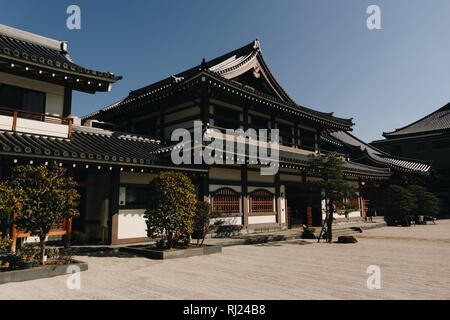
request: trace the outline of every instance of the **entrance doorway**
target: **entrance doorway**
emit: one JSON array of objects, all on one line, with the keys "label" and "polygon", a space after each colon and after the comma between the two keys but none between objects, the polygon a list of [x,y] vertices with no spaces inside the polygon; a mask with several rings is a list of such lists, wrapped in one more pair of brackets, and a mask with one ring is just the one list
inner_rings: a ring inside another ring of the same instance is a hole
[{"label": "entrance doorway", "polygon": [[303,225],[312,226],[321,226],[322,221],[321,210],[321,204],[319,191],[313,187],[314,186],[293,184],[294,185],[287,185],[286,188],[287,212],[288,216],[288,227],[291,228],[302,227]]}]

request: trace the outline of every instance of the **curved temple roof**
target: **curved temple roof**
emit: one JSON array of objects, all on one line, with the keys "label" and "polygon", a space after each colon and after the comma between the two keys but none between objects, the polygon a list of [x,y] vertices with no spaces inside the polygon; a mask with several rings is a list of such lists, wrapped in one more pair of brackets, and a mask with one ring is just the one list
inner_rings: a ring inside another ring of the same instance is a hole
[{"label": "curved temple roof", "polygon": [[[263,58],[260,45],[259,40],[255,40],[247,45],[207,62],[203,61],[200,65],[140,89],[130,92],[129,96],[107,107],[83,117],[83,119],[89,119],[94,118],[101,113],[116,111],[125,106],[140,101],[152,95],[157,94],[164,90],[169,89],[175,84],[179,87],[202,74],[214,80],[221,81],[225,85],[235,90],[269,101],[268,105],[272,103],[290,110],[294,115],[298,114],[305,115],[314,119],[319,119],[325,123],[330,124],[334,124],[343,129],[351,130],[353,124],[352,119],[347,119],[335,117],[332,113],[321,112],[298,105],[291,99],[272,74]],[[233,79],[247,72],[253,72],[256,78],[262,77],[271,93],[262,92],[234,81]]]},{"label": "curved temple roof", "polygon": [[[113,73],[97,71],[82,67],[74,63],[68,54],[66,41],[60,41],[44,37],[0,24],[0,66],[13,68],[14,70],[23,72],[27,75],[32,75],[38,73],[42,77],[46,76],[50,79],[57,80],[69,83],[77,89],[81,91],[93,92],[98,91],[105,91],[109,90],[109,84],[114,83],[123,78],[120,76],[115,76]],[[21,70],[18,66],[23,64],[25,67]]]},{"label": "curved temple roof", "polygon": [[339,146],[339,142],[343,146],[347,146],[358,149],[364,153],[362,157],[369,158],[372,162],[387,166],[395,170],[407,172],[413,172],[423,174],[427,174],[430,172],[431,168],[430,164],[424,161],[410,159],[394,156],[377,149],[362,141],[347,132],[341,131],[330,133],[326,139],[335,140],[335,145]]},{"label": "curved temple roof", "polygon": [[424,133],[428,133],[436,131],[446,130],[450,130],[450,102],[448,104],[434,112],[419,120],[413,123],[402,128],[396,130],[392,132],[383,133],[383,136],[387,138],[394,138],[409,135]]}]

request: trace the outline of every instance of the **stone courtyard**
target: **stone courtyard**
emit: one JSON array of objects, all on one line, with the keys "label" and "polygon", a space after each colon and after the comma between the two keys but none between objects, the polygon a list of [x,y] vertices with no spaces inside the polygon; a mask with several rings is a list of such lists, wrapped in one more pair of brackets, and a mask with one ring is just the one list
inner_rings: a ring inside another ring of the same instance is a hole
[{"label": "stone courtyard", "polygon": [[[359,242],[355,244],[330,244],[299,240],[252,245],[224,247],[222,254],[161,261],[131,256],[122,253],[100,254],[75,257],[89,263],[89,270],[81,274],[81,290],[70,290],[65,286],[69,275],[47,279],[0,285],[0,299],[230,299],[450,299],[450,220],[440,220],[436,225],[416,226],[408,228],[391,227],[369,230],[356,236]],[[372,265],[379,266],[381,271],[381,289],[367,289],[367,268]]]}]

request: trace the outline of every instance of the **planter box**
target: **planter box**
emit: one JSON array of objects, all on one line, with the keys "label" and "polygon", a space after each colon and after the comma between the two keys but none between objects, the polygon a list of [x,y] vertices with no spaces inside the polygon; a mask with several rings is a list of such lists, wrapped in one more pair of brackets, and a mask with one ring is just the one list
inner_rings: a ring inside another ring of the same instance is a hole
[{"label": "planter box", "polygon": [[201,248],[182,249],[170,251],[163,251],[157,250],[147,246],[131,246],[129,247],[123,247],[118,250],[121,251],[135,254],[141,256],[153,259],[158,259],[162,260],[164,259],[185,258],[193,256],[198,256],[211,254],[218,253],[222,252],[222,246],[208,246]]},{"label": "planter box", "polygon": [[30,269],[15,270],[11,271],[0,272],[0,285],[11,282],[20,282],[39,279],[54,277],[64,275],[70,275],[67,272],[67,268],[74,265],[79,267],[80,271],[84,271],[88,270],[88,264],[80,261],[73,260],[73,263],[66,265],[53,265],[38,267]]}]

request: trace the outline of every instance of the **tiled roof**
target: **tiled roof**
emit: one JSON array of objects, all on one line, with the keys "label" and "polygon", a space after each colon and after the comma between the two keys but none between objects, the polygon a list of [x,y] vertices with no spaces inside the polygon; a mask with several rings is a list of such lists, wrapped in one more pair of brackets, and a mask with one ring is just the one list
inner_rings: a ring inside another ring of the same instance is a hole
[{"label": "tiled roof", "polygon": [[[347,175],[351,175],[363,177],[382,178],[386,178],[390,177],[391,173],[390,168],[382,168],[370,166],[358,163],[351,161],[346,161],[344,167],[344,171]],[[288,163],[294,166],[296,165],[304,167],[308,163],[309,155],[304,153],[299,152],[291,151],[280,150],[280,161]]]},{"label": "tiled roof", "polygon": [[387,138],[391,138],[409,135],[445,130],[450,130],[450,103],[449,103],[438,110],[415,122],[402,128],[394,130],[393,132],[383,133],[383,136]]},{"label": "tiled roof", "polygon": [[[152,96],[168,91],[174,86],[179,88],[188,83],[194,78],[202,74],[214,80],[220,81],[232,91],[242,96],[246,94],[268,102],[267,105],[276,105],[294,111],[296,113],[309,116],[314,119],[320,119],[325,122],[338,124],[340,126],[350,129],[353,124],[352,119],[347,119],[335,117],[333,113],[322,112],[298,105],[292,100],[273,76],[263,58],[258,39],[238,49],[207,62],[206,61],[195,67],[150,85],[137,90],[131,91],[127,97],[115,103],[100,110],[85,116],[83,119],[87,119],[96,118],[101,112],[104,116],[109,112],[116,111],[130,105],[144,102]],[[267,78],[275,93],[273,96],[259,91],[253,88],[249,88],[229,79],[232,74],[239,70],[245,72],[257,63],[263,69],[263,73]]]},{"label": "tiled roof", "polygon": [[369,157],[372,161],[396,170],[426,174],[431,170],[430,164],[424,161],[397,157],[377,149],[362,141],[347,132],[341,131],[330,133],[327,139],[336,140],[349,147],[363,152],[363,157]]},{"label": "tiled roof", "polygon": [[[17,64],[22,63],[26,65],[49,69],[53,72],[67,74],[73,74],[85,78],[102,81],[109,83],[113,83],[122,78],[109,72],[102,72],[82,67],[74,63],[68,54],[67,49],[67,42],[50,39],[0,24],[0,58],[6,59],[12,61]],[[107,86],[103,86],[102,91],[107,90]],[[100,86],[92,89],[99,90]]]},{"label": "tiled roof", "polygon": [[159,158],[153,153],[161,148],[160,142],[147,137],[131,135],[126,133],[116,132],[92,128],[74,126],[71,138],[58,138],[39,135],[27,134],[9,131],[0,131],[0,154],[43,158],[92,162],[104,162],[114,164],[125,164],[148,165],[158,162]]}]

